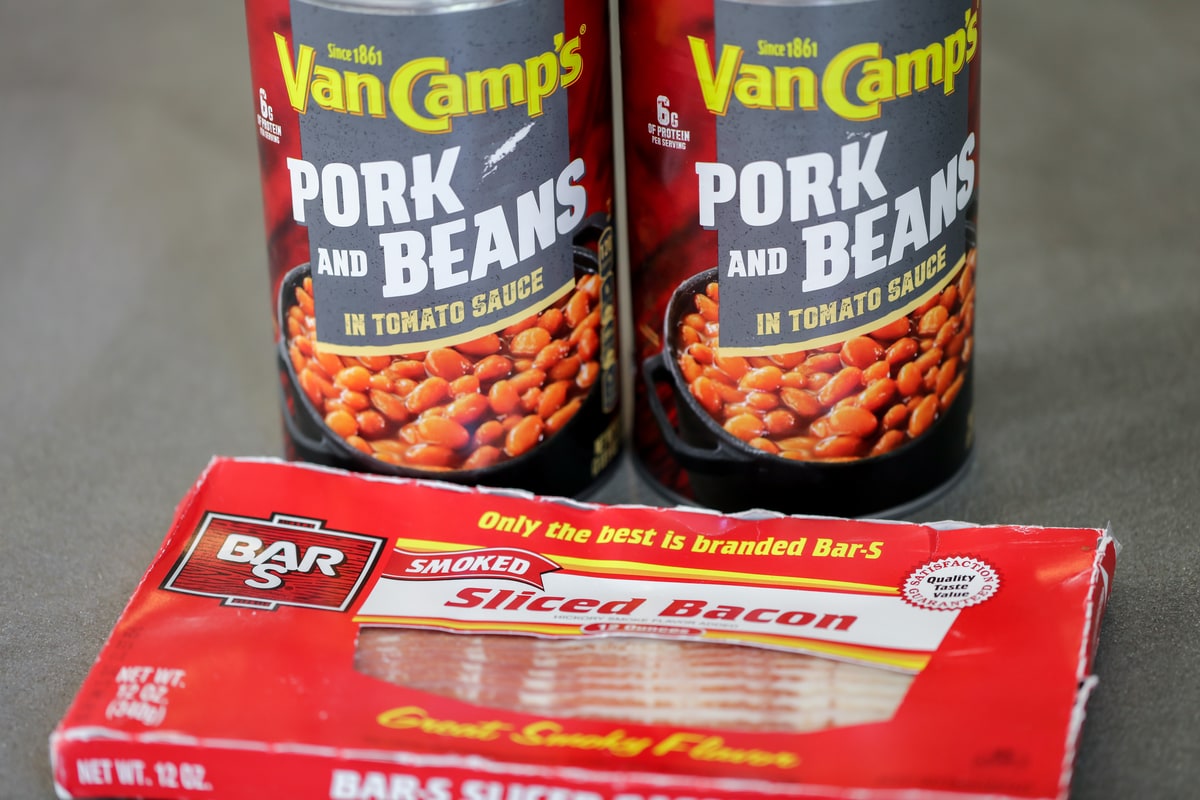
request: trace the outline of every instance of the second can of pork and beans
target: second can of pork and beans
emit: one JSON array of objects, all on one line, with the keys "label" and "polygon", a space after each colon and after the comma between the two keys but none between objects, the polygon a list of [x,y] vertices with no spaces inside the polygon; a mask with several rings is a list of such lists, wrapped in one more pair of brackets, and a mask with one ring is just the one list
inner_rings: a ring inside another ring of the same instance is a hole
[{"label": "second can of pork and beans", "polygon": [[615,296],[612,130],[608,11],[605,0],[247,0],[246,8],[288,455],[340,467],[572,495],[585,490],[613,461],[620,443]]},{"label": "second can of pork and beans", "polygon": [[969,0],[622,0],[621,22],[634,342],[638,363],[634,439],[640,463],[670,494],[727,510],[759,507],[804,513],[862,515],[902,509],[925,498],[960,471],[970,450],[979,141],[980,1]]}]

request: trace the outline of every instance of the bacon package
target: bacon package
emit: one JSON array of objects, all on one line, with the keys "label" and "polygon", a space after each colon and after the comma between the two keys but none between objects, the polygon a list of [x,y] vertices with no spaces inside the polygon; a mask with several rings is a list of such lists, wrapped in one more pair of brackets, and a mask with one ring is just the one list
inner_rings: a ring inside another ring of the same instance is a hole
[{"label": "bacon package", "polygon": [[1118,550],[1108,530],[907,523],[589,504],[519,492],[360,474],[280,461],[217,458],[182,501],[163,545],[50,742],[54,778],[59,797],[381,800],[686,800],[759,797],[876,798],[932,797],[1057,798],[1067,796],[1084,705],[1096,682],[1091,667]]}]

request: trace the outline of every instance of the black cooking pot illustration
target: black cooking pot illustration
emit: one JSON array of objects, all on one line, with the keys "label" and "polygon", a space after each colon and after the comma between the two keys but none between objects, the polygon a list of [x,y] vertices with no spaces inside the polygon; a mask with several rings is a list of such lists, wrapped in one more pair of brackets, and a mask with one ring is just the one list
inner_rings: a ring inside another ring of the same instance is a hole
[{"label": "black cooking pot illustration", "polygon": [[[945,487],[961,469],[971,444],[972,364],[965,368],[963,385],[955,401],[922,435],[884,455],[843,461],[792,461],[756,448],[728,433],[700,404],[691,391],[677,359],[684,349],[680,341],[683,317],[695,310],[694,296],[718,278],[714,268],[688,278],[673,291],[663,321],[663,350],[641,364],[648,404],[668,450],[686,472],[696,501],[723,511],[763,508],[788,513],[840,516],[894,515],[927,501],[936,489]],[[658,391],[663,386],[676,412],[677,428]],[[968,246],[974,247],[973,231],[968,231]]]},{"label": "black cooking pot illustration", "polygon": [[[296,304],[296,290],[310,274],[310,265],[305,263],[291,269],[281,282],[277,310],[281,334],[277,352],[282,391],[282,414],[285,430],[295,458],[313,463],[400,477],[429,478],[473,485],[518,487],[541,494],[576,495],[588,476],[593,442],[607,426],[610,415],[602,413],[599,380],[588,391],[581,406],[564,426],[524,453],[482,468],[435,471],[387,463],[356,449],[327,425],[323,416],[300,386],[297,373],[288,352],[287,317],[289,308]],[[598,272],[597,253],[588,245],[576,243],[573,248],[576,277]],[[584,241],[591,231],[590,226],[576,241]]]}]

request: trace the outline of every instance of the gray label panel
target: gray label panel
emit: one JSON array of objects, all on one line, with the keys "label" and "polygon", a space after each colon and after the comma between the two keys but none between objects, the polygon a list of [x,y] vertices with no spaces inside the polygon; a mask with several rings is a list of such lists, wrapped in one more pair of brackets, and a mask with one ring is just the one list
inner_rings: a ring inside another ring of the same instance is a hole
[{"label": "gray label panel", "polygon": [[[966,43],[969,0],[896,0],[791,8],[715,0],[714,75],[721,76],[723,45],[744,50],[727,112],[717,120],[718,164],[696,166],[702,200],[701,223],[718,228],[721,295],[721,346],[728,352],[777,352],[835,342],[872,329],[916,306],[932,289],[948,280],[964,254],[965,218],[974,183],[974,142],[968,135],[968,90],[973,63],[962,64],[949,95],[941,81],[880,103],[878,118],[859,120],[837,113],[838,86],[859,106],[856,91],[864,79],[884,82],[869,85],[886,90],[890,61],[893,87],[900,88],[905,77],[952,63]],[[804,78],[779,70],[798,67],[810,69],[811,109],[802,109]],[[881,47],[875,57],[855,48],[876,43]],[[712,218],[704,220],[706,186]],[[797,108],[780,110],[790,96]],[[777,108],[747,108],[747,102]]]},{"label": "gray label panel", "polygon": [[[543,308],[574,285],[571,234],[586,214],[586,194],[578,182],[586,166],[570,160],[566,89],[544,90],[562,77],[555,37],[565,32],[562,0],[524,0],[475,11],[424,15],[356,14],[293,0],[292,60],[300,81],[310,80],[302,47],[310,47],[311,86],[300,122],[303,159],[289,162],[294,217],[308,228],[319,340],[334,352],[409,352],[477,337]],[[462,110],[473,92],[476,98],[498,90],[492,110],[448,116],[441,109]],[[445,133],[412,128],[400,111],[408,105],[418,127],[449,123]],[[502,68],[482,84],[469,74]]]}]

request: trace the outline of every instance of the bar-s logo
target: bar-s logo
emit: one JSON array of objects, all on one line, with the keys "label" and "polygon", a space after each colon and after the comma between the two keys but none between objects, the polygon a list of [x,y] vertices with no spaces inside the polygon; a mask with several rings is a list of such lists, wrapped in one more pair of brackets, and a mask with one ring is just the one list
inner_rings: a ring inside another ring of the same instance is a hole
[{"label": "bar-s logo", "polygon": [[381,553],[387,540],[378,537],[326,529],[322,521],[281,514],[263,520],[207,511],[189,546],[161,587],[166,590],[222,599],[224,605],[270,610],[283,605],[339,611],[347,610]]}]

